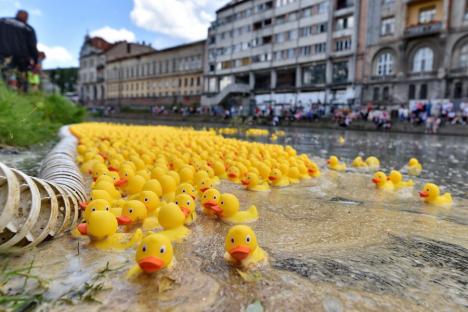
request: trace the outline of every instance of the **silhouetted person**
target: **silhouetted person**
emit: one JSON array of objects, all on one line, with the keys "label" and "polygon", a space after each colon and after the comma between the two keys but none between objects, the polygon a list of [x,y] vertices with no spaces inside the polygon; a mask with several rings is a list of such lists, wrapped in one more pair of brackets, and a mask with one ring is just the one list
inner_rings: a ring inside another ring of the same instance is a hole
[{"label": "silhouetted person", "polygon": [[26,72],[37,64],[38,60],[37,41],[34,29],[27,23],[28,19],[28,13],[23,10],[17,11],[16,18],[0,18],[0,66],[7,66],[16,69],[18,72],[17,80],[20,88],[27,92]]}]

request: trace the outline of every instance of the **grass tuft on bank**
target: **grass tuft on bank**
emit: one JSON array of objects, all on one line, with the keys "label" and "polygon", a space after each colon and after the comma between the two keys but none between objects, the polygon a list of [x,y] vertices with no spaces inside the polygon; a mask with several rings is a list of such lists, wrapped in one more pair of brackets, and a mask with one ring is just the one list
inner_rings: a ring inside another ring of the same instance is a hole
[{"label": "grass tuft on bank", "polygon": [[82,121],[85,115],[85,109],[76,105],[60,95],[47,95],[40,92],[29,94],[19,94],[6,88],[4,84],[0,83],[0,144],[25,147],[47,141],[55,137],[59,128],[66,124],[76,123]]}]

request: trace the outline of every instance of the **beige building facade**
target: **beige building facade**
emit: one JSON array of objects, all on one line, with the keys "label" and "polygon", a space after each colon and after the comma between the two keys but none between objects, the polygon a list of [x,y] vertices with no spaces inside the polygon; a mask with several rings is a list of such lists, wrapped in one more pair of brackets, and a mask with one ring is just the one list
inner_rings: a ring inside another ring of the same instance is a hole
[{"label": "beige building facade", "polygon": [[106,97],[106,104],[113,105],[194,105],[199,104],[203,86],[203,62],[205,46],[205,40],[191,43],[133,56],[111,59],[107,62],[106,77],[107,92]]}]

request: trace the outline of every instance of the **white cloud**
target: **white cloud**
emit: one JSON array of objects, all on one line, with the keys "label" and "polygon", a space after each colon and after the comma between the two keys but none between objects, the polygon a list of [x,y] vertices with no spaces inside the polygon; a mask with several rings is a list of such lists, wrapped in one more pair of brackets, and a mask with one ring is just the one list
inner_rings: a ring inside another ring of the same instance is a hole
[{"label": "white cloud", "polygon": [[137,39],[134,33],[124,28],[116,29],[109,26],[106,26],[99,29],[95,30],[90,33],[91,36],[99,36],[112,43],[125,40],[126,41],[133,42]]},{"label": "white cloud", "polygon": [[207,34],[207,29],[210,23],[214,18],[214,11],[228,1],[210,0],[133,0],[134,5],[130,15],[133,22],[138,26],[147,30],[172,36],[177,38],[189,40],[195,40],[205,38]]},{"label": "white cloud", "polygon": [[48,46],[42,43],[37,44],[38,50],[43,52],[46,54],[46,58],[44,61],[43,67],[46,68],[64,67],[75,66],[77,65],[77,59],[65,48],[61,46]]},{"label": "white cloud", "polygon": [[29,13],[34,16],[42,16],[42,11],[40,9],[36,8],[29,10]]}]

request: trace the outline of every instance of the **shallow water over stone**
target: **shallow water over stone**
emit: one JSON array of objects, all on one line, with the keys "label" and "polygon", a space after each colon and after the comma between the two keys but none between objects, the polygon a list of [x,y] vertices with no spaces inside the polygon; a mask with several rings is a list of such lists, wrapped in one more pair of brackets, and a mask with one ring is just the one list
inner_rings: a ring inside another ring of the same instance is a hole
[{"label": "shallow water over stone", "polygon": [[[323,170],[321,178],[306,180],[299,184],[265,193],[246,192],[239,186],[224,182],[219,187],[220,191],[233,193],[240,198],[242,210],[255,203],[259,211],[260,218],[253,226],[259,242],[269,255],[269,264],[259,269],[250,282],[245,281],[236,270],[223,261],[224,238],[228,230],[228,225],[200,214],[195,224],[191,226],[192,234],[183,242],[175,245],[176,263],[173,270],[150,276],[144,275],[130,281],[124,278],[125,273],[133,264],[134,251],[104,252],[88,246],[87,239],[77,240],[68,235],[46,243],[26,255],[10,259],[10,267],[26,267],[35,258],[34,273],[50,281],[45,297],[56,302],[47,305],[51,310],[102,311],[128,310],[135,311],[238,311],[259,300],[266,311],[429,311],[465,311],[468,307],[468,200],[459,196],[455,196],[455,204],[451,209],[432,208],[420,202],[416,191],[422,187],[424,180],[418,179],[414,190],[388,194],[376,191],[370,181],[371,174],[363,172],[340,173]],[[291,135],[284,138],[285,142],[311,154],[318,163],[324,166],[324,157],[332,153],[351,159],[365,148],[351,141],[361,133],[346,134],[346,142],[343,146],[336,142],[339,133],[327,134],[329,146],[320,145],[325,139],[319,138],[316,143],[308,145],[299,140],[312,140],[317,134]],[[457,177],[466,177],[466,159],[460,157],[454,168],[445,163],[423,159],[425,168],[431,170],[431,180],[444,185],[453,193],[462,194],[467,185]],[[414,152],[402,151],[394,160],[384,149],[380,154],[371,141],[365,151],[379,157],[386,168],[403,165]],[[95,295],[99,303],[76,300],[76,293],[86,281],[91,282],[95,280],[103,283],[104,289]],[[464,138],[447,139],[447,145],[456,157],[462,156]],[[112,271],[96,280],[108,261]],[[73,297],[76,303],[69,305],[56,299]],[[446,168],[457,173],[449,178],[444,176]],[[422,143],[421,148],[432,148],[430,143]],[[378,139],[381,149],[387,141]],[[445,177],[448,184],[440,182]]]}]

